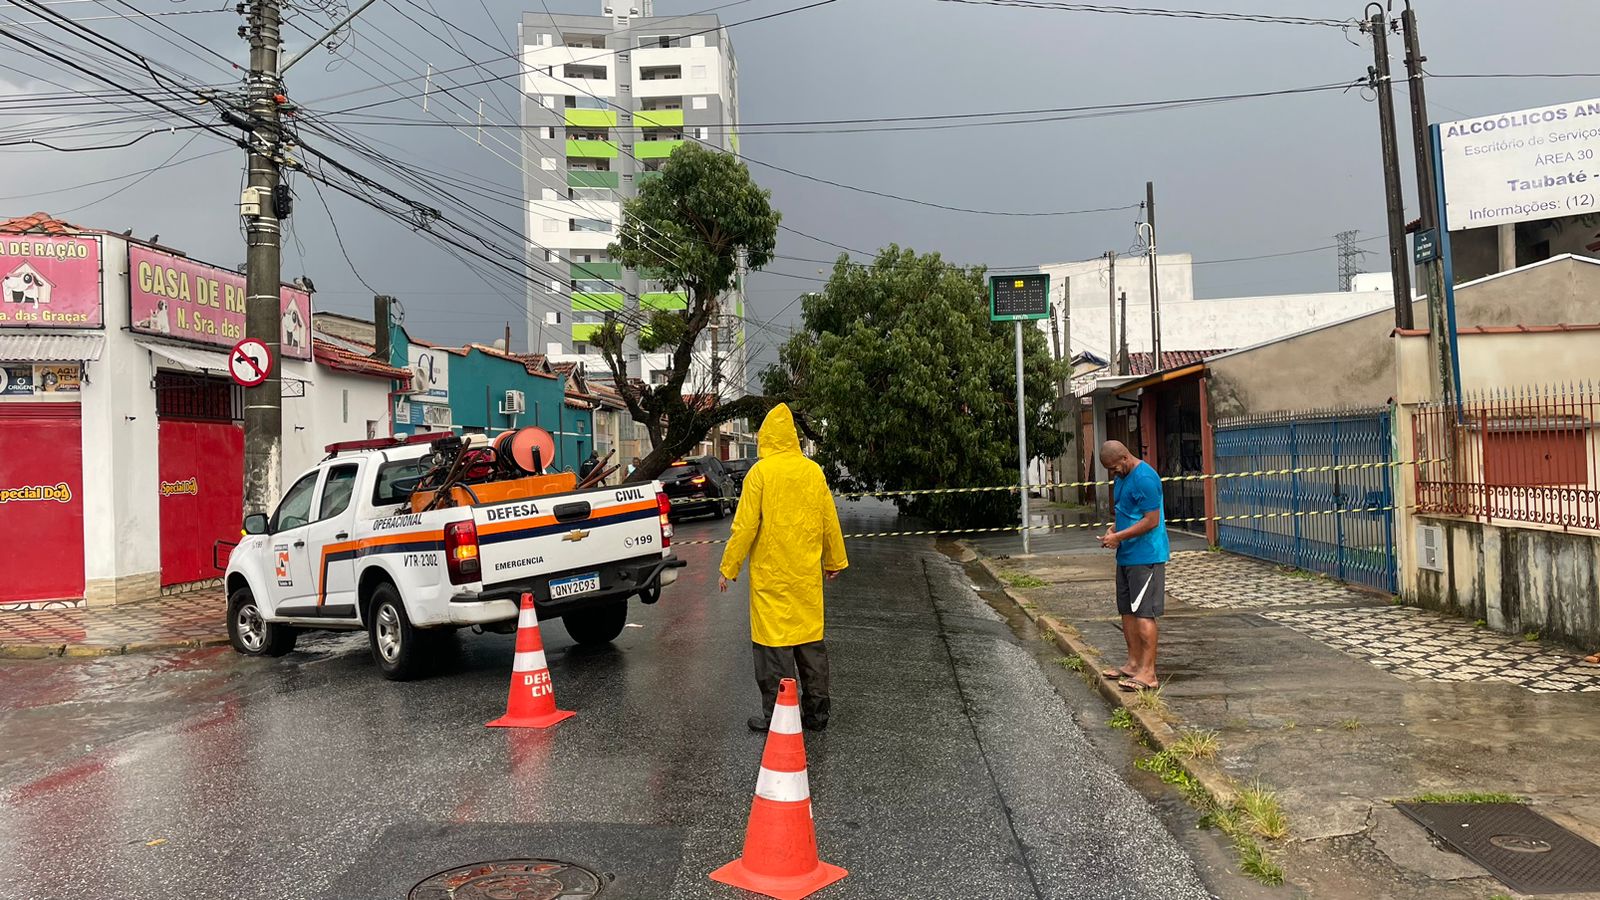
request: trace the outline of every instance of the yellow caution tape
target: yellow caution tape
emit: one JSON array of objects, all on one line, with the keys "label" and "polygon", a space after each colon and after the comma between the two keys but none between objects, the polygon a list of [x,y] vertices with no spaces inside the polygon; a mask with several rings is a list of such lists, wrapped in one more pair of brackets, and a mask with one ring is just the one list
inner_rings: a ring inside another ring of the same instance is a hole
[{"label": "yellow caution tape", "polygon": [[[909,536],[932,536],[1001,533],[1019,533],[1024,530],[1033,531],[1046,531],[1072,529],[1095,529],[1113,527],[1111,522],[1067,523],[1029,526],[1025,529],[1019,526],[1009,526],[968,529],[939,529],[843,534],[846,540]],[[1233,521],[1297,517],[1310,517],[1322,515],[1370,513],[1393,511],[1399,507],[1390,505],[1320,510],[1298,511],[1168,519],[1165,524]],[[675,540],[673,546],[725,544],[728,539]]]}]

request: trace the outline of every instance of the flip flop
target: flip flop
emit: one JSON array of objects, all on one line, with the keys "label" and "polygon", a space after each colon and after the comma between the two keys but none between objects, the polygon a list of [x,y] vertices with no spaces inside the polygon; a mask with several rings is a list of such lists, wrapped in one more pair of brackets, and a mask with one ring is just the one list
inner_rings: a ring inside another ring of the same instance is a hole
[{"label": "flip flop", "polygon": [[1155,690],[1159,688],[1160,683],[1147,684],[1131,677],[1122,680],[1118,684],[1119,689],[1126,692],[1136,692],[1140,690]]},{"label": "flip flop", "polygon": [[1127,673],[1120,668],[1113,668],[1101,671],[1101,677],[1108,679],[1119,679],[1129,677]]}]

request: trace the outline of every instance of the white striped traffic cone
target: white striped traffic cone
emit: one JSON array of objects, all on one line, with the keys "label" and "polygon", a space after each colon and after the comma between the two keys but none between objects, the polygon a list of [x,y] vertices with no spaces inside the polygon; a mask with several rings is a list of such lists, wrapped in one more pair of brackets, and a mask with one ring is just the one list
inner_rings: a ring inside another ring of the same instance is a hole
[{"label": "white striped traffic cone", "polygon": [[845,869],[819,861],[816,844],[796,683],[791,677],[780,681],[780,688],[770,725],[741,857],[711,873],[711,879],[782,900],[799,900],[847,876]]},{"label": "white striped traffic cone", "polygon": [[576,713],[557,709],[552,683],[543,649],[540,629],[531,593],[524,593],[521,598],[513,668],[506,715],[485,724],[489,727],[545,728],[571,717]]}]

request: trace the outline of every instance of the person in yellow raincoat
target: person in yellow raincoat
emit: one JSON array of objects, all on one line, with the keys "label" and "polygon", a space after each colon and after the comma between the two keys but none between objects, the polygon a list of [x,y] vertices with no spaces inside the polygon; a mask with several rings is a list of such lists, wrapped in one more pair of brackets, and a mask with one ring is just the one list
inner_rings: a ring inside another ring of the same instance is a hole
[{"label": "person in yellow raincoat", "polygon": [[781,403],[768,413],[758,433],[759,461],[746,474],[729,541],[720,564],[720,591],[727,592],[729,580],[736,580],[747,556],[750,560],[750,613],[755,675],[763,699],[763,715],[749,719],[751,730],[767,730],[782,677],[797,677],[801,688],[802,724],[809,730],[824,730],[830,714],[829,666],[824,637],[823,578],[834,579],[848,564],[835,503],[820,467],[802,454],[791,411]]}]

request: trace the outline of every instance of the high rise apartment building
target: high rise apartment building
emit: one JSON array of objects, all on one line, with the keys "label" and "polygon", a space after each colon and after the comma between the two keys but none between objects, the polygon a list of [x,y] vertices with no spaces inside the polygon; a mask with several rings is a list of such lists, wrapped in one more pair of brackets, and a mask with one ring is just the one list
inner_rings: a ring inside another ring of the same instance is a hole
[{"label": "high rise apartment building", "polygon": [[[728,37],[716,15],[653,17],[650,0],[634,0],[634,5],[606,4],[600,16],[525,13],[519,35],[523,66],[523,141],[529,261],[540,274],[527,295],[527,322],[529,347],[545,353],[564,345],[555,357],[588,361],[590,370],[606,371],[591,341],[609,311],[640,322],[653,310],[686,309],[688,296],[621,266],[606,253],[621,224],[623,203],[654,177],[675,148],[690,140],[730,153],[738,153],[737,69]],[[745,381],[743,278],[723,304],[717,327],[704,333],[685,392],[709,391],[714,341],[723,379],[723,397],[744,393]],[[667,354],[640,354],[630,347],[629,372],[648,381],[669,367]]]}]

